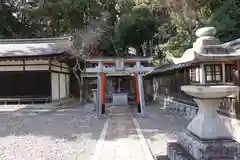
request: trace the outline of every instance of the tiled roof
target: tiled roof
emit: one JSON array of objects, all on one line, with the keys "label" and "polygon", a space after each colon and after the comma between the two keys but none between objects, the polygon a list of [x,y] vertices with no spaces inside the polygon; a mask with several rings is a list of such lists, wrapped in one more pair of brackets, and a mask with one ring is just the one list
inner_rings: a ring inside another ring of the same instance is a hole
[{"label": "tiled roof", "polygon": [[236,50],[239,50],[240,48],[240,38],[235,40],[222,44],[224,47],[231,47]]},{"label": "tiled roof", "polygon": [[[159,74],[165,72],[176,70],[182,68],[188,67],[191,66],[191,63],[168,63],[170,64],[165,64],[156,68],[151,72],[147,75],[154,75]],[[225,50],[231,51],[227,54],[231,55],[231,58],[229,55],[229,57],[225,55],[226,56],[222,57],[222,60],[228,59],[235,58],[235,56],[239,56],[240,52],[240,38],[220,45],[227,49]],[[185,56],[186,58],[190,58],[190,54],[191,56],[194,52],[193,53],[192,49],[188,49],[186,52],[188,51],[189,53]],[[215,55],[215,57],[209,57],[207,58],[213,61],[216,56],[220,60],[222,55],[221,54],[219,55]],[[202,59],[203,56],[196,54],[199,59]],[[206,58],[209,55],[205,55]],[[185,57],[183,55],[182,59]],[[174,58],[173,59],[174,61]]]},{"label": "tiled roof", "polygon": [[63,37],[61,38],[55,38],[27,39],[8,39],[0,40],[0,58],[6,57],[12,58],[16,57],[37,56],[51,55],[52,53],[53,55],[60,54],[66,52],[70,52],[72,43],[70,38],[68,37]]},{"label": "tiled roof", "polygon": [[182,63],[178,64],[166,64],[156,68],[151,72],[147,75],[154,75],[170,71],[183,68],[191,66],[191,64],[189,63]]}]

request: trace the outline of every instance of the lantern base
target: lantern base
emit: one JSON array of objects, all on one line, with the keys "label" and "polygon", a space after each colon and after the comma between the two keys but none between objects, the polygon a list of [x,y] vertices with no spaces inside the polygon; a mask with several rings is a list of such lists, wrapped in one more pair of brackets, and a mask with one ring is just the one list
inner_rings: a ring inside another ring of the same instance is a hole
[{"label": "lantern base", "polygon": [[184,160],[184,158],[190,160],[207,160],[209,159],[228,160],[236,158],[239,146],[238,143],[231,139],[229,140],[215,140],[217,139],[209,140],[203,140],[197,137],[193,134],[187,131],[186,132],[180,133],[178,139],[177,143],[169,143],[167,148],[168,154],[168,158],[171,160]]}]

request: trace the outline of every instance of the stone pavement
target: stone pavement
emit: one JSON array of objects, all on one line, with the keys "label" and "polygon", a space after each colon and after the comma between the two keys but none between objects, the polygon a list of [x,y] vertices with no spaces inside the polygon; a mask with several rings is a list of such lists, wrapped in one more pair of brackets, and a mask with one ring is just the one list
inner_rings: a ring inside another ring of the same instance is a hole
[{"label": "stone pavement", "polygon": [[133,118],[131,114],[128,114],[124,115],[118,115],[110,117],[107,122],[109,126],[105,128],[105,136],[100,147],[100,151],[98,154],[96,149],[96,154],[94,160],[148,160],[153,160],[153,158],[147,145],[144,141],[143,137],[141,137],[141,132],[138,127],[137,125],[137,121]]},{"label": "stone pavement", "polygon": [[147,142],[150,149],[155,158],[160,157],[164,157],[167,153],[166,154],[167,148],[167,143],[176,141],[177,135],[178,133],[183,131],[187,126],[190,120],[186,119],[182,117],[170,115],[164,111],[164,110],[159,107],[154,106],[147,106],[146,109],[146,115],[145,117],[139,116],[135,116],[140,125],[142,133],[143,133],[144,137]]}]

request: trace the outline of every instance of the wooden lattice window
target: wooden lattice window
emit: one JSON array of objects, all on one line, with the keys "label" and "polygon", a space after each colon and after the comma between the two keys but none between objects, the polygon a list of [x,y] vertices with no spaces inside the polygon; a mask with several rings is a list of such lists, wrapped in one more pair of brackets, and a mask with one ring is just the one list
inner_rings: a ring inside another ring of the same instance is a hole
[{"label": "wooden lattice window", "polygon": [[233,82],[234,74],[235,68],[236,70],[235,65],[231,64],[225,64],[225,76],[226,82]]},{"label": "wooden lattice window", "polygon": [[222,80],[222,66],[221,64],[217,64],[215,65],[206,65],[204,66],[205,74],[205,81],[207,82],[214,83],[221,82]]},{"label": "wooden lattice window", "polygon": [[191,82],[194,82],[197,83],[195,82],[199,83],[200,81],[200,69],[199,65],[195,65],[197,66],[193,66],[190,70],[190,78]]}]

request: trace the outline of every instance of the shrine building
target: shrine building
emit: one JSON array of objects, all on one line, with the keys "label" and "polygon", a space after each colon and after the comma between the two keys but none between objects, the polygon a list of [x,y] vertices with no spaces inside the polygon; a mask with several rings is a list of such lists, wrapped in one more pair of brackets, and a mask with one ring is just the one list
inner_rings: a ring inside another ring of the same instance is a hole
[{"label": "shrine building", "polygon": [[55,38],[33,39],[10,39],[0,40],[0,100],[1,103],[11,102],[14,103],[47,102],[58,99],[70,96],[70,66],[71,48],[72,42],[69,37],[64,37],[62,38]]}]

